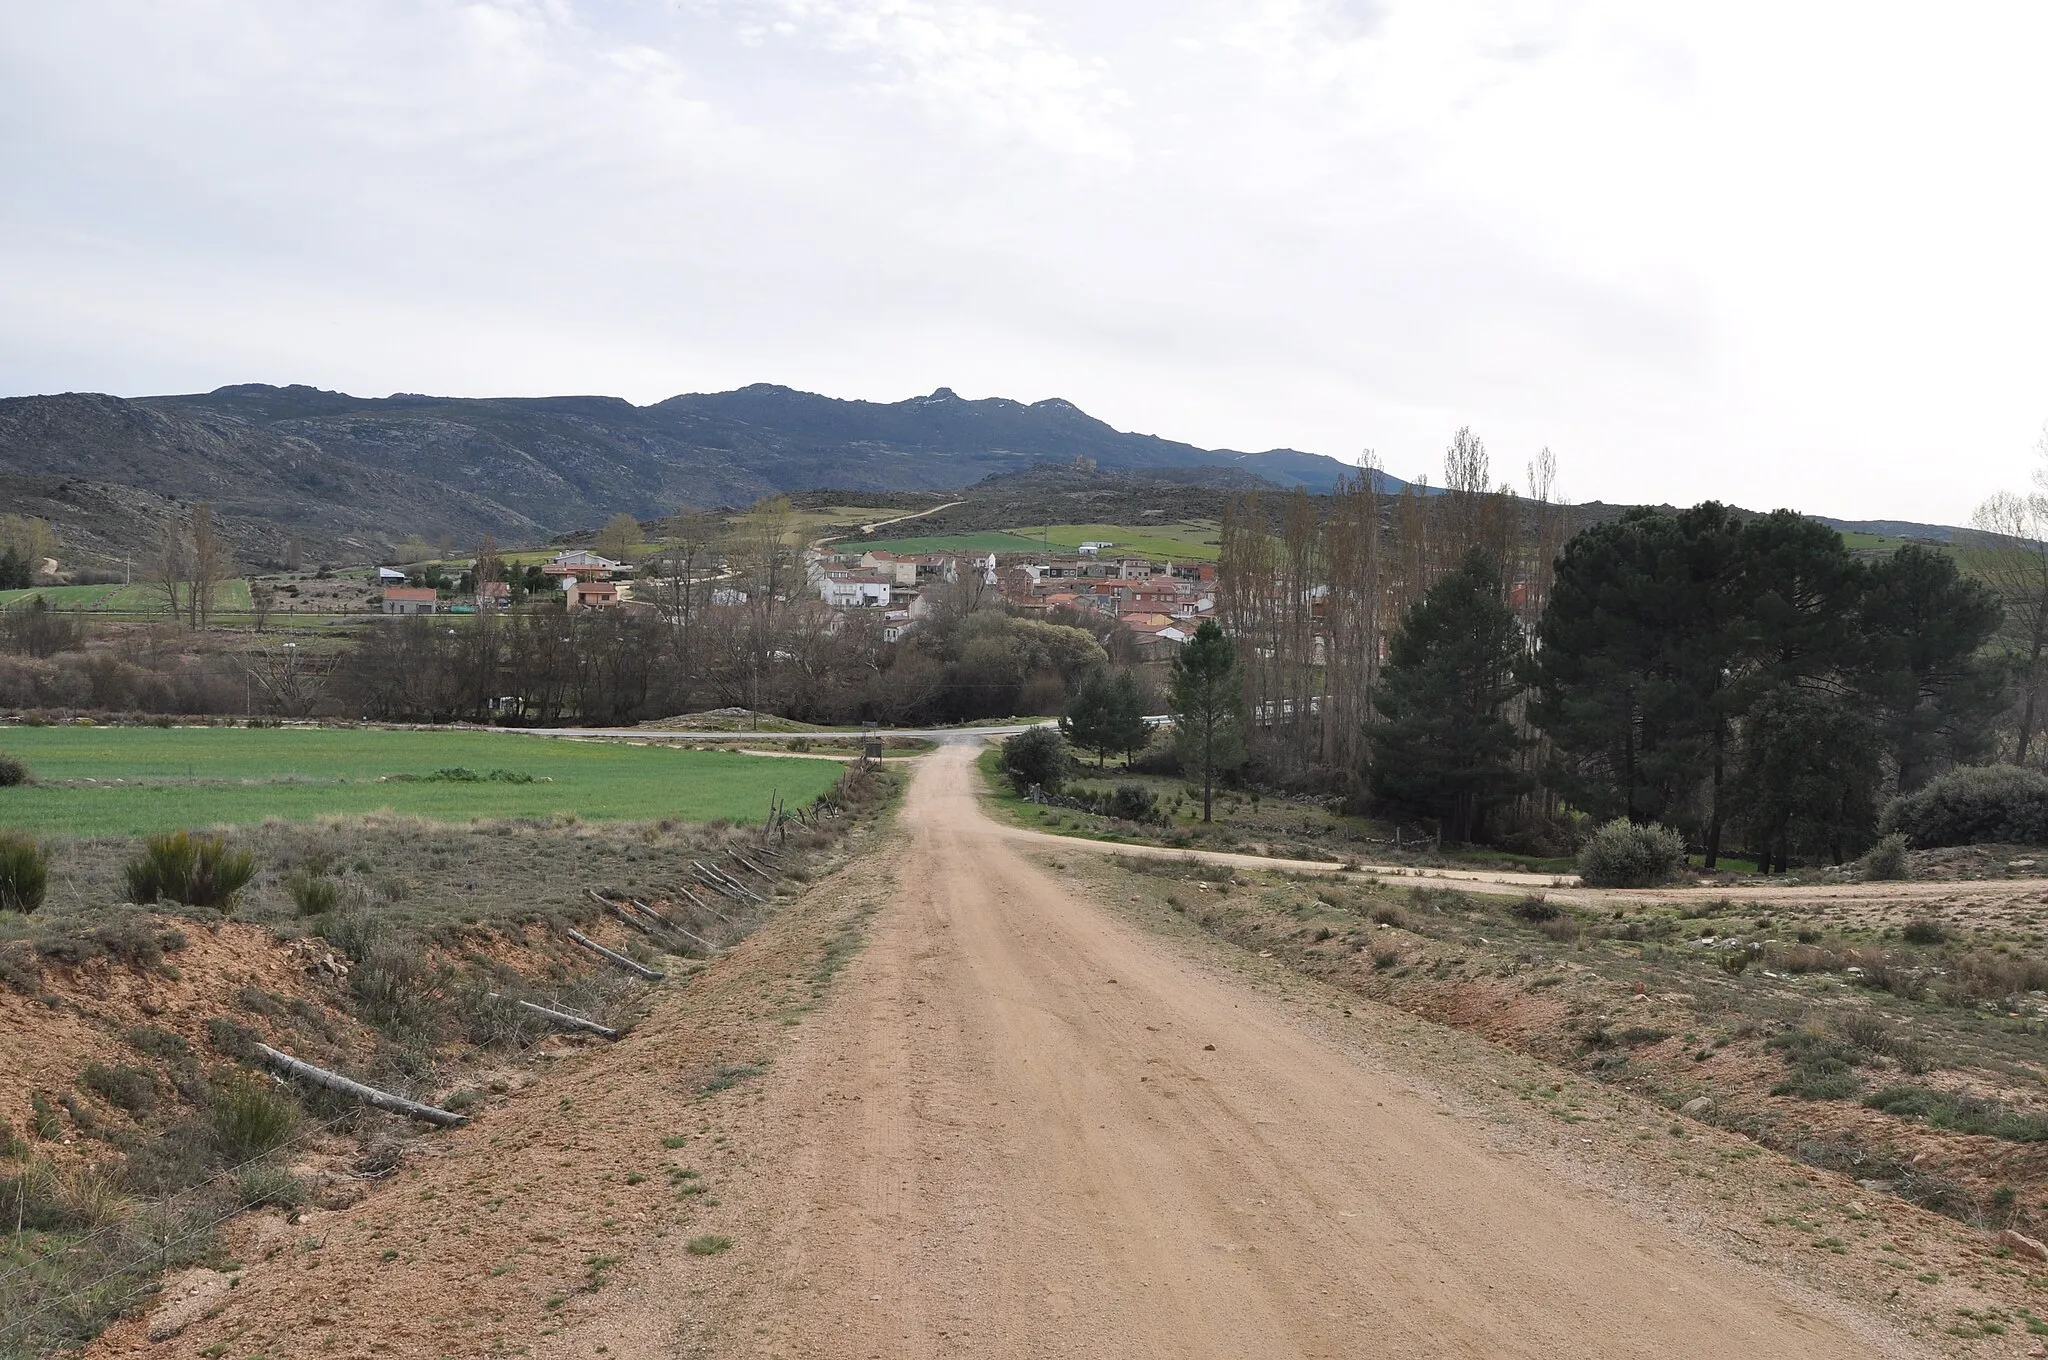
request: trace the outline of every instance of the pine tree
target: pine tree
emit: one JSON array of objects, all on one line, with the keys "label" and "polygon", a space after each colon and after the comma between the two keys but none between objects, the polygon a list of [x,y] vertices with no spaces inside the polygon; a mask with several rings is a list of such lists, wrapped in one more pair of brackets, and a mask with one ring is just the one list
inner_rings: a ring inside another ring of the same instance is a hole
[{"label": "pine tree", "polygon": [[1103,768],[1109,753],[1120,748],[1120,735],[1111,729],[1112,682],[1106,671],[1096,670],[1086,676],[1073,694],[1060,721],[1060,730],[1071,746],[1097,754],[1098,768]]},{"label": "pine tree", "polygon": [[1744,724],[1743,760],[1735,781],[1739,820],[1764,872],[1785,872],[1791,853],[1824,854],[1835,865],[1866,847],[1874,837],[1879,770],[1877,731],[1859,706],[1845,697],[1784,685],[1770,691],[1753,706]]},{"label": "pine tree", "polygon": [[1175,722],[1177,751],[1184,771],[1198,771],[1203,784],[1203,822],[1212,820],[1215,775],[1234,768],[1244,760],[1241,683],[1233,646],[1215,620],[1204,621],[1174,659],[1169,688],[1169,704]]},{"label": "pine tree", "polygon": [[1513,615],[1503,602],[1499,572],[1485,551],[1474,547],[1455,571],[1440,579],[1408,612],[1393,640],[1373,698],[1380,717],[1367,728],[1372,750],[1367,782],[1377,796],[1400,807],[1441,819],[1452,840],[1469,841],[1481,834],[1488,810],[1524,791],[1531,782],[1513,763],[1523,741],[1504,711],[1519,689],[1513,674],[1523,639]]},{"label": "pine tree", "polygon": [[[1602,819],[1616,817],[1704,829],[1710,855],[1716,847],[1737,696],[1728,690],[1744,639],[1740,589],[1741,527],[1727,508],[1709,501],[1675,516],[1646,508],[1582,532],[1565,545],[1538,628],[1539,647],[1527,670],[1534,689],[1528,714],[1553,745],[1546,782],[1575,806]],[[1710,792],[1704,817],[1695,804],[1702,789]]]},{"label": "pine tree", "polygon": [[1129,671],[1120,671],[1110,685],[1106,710],[1106,737],[1113,743],[1111,748],[1123,754],[1128,768],[1135,754],[1149,743],[1152,729],[1144,714],[1143,696],[1136,679]]},{"label": "pine tree", "polygon": [[1862,687],[1877,705],[1878,736],[1896,769],[1899,789],[1908,793],[1947,766],[1981,760],[1990,752],[1993,723],[2010,701],[2007,665],[1983,651],[2002,626],[2004,614],[1990,586],[1962,576],[1952,556],[1910,543],[1870,568],[1860,611]]}]

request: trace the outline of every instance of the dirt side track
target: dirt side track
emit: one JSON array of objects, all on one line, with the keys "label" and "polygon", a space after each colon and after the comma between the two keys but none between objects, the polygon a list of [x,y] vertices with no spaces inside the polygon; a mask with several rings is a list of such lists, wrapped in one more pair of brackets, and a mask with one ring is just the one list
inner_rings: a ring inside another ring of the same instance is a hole
[{"label": "dirt side track", "polygon": [[[233,1337],[228,1353],[438,1355],[986,1357],[1847,1356],[1924,1353],[1881,1313],[1736,1259],[1688,1213],[1675,1220],[1651,1191],[1568,1174],[1505,1121],[1465,1106],[1395,1054],[1421,1026],[1366,1004],[1340,1025],[1083,900],[978,809],[971,748],[949,747],[923,762],[894,846],[819,888],[842,906],[799,909],[712,969],[629,1041],[590,1056],[445,1144],[416,1174],[319,1229],[320,1244],[251,1268],[227,1311],[159,1350],[131,1329],[103,1347],[184,1355]],[[819,944],[864,901],[880,902],[866,948],[808,1016],[774,1004],[815,974]],[[719,1094],[703,1095],[706,1066],[773,1045],[771,1070]],[[685,1162],[717,1192],[684,1201],[671,1189]],[[731,1238],[730,1251],[693,1256],[682,1242],[708,1232]],[[676,1020],[681,1006],[710,1007],[715,1020]],[[660,1137],[681,1131],[691,1142],[664,1153]],[[1440,1055],[1484,1047],[1460,1035]]]}]

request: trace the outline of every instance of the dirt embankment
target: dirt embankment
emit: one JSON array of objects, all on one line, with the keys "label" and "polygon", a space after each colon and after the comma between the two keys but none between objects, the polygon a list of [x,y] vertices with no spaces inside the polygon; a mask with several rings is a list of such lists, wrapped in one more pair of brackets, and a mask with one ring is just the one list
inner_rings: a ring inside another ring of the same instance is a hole
[{"label": "dirt embankment", "polygon": [[[964,753],[945,750],[921,767],[896,836],[790,905],[742,947],[662,996],[630,1039],[569,1057],[472,1126],[442,1137],[363,1204],[316,1216],[267,1246],[178,1349],[410,1355],[799,1356],[1385,1355],[1786,1356],[2034,1353],[2035,1268],[1989,1248],[1985,1235],[1597,1081],[1311,978],[1288,949],[1334,950],[1338,936],[1220,942],[1174,878],[1015,839],[980,815]],[[1522,987],[1514,1025],[1546,1023],[1553,987]],[[107,1336],[102,1351],[148,1350],[138,1324]],[[1455,968],[1471,962],[1447,941],[1412,931]]]}]

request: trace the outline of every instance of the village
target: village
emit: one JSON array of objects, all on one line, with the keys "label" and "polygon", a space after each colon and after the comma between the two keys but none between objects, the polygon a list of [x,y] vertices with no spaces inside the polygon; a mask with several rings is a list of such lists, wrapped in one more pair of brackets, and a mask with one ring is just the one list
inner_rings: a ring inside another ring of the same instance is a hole
[{"label": "village", "polygon": [[[835,611],[880,610],[886,643],[901,641],[939,607],[940,592],[958,592],[964,584],[976,607],[999,605],[1019,617],[1042,617],[1064,610],[1102,617],[1129,630],[1134,661],[1166,661],[1216,609],[1217,568],[1213,563],[1164,560],[1117,553],[1115,542],[1084,542],[1077,550],[1034,553],[896,553],[880,547],[857,550],[812,545],[801,553],[807,592]],[[672,556],[657,554],[639,566],[581,548],[558,552],[536,569],[569,613],[613,609],[655,611],[694,588],[713,609],[743,606],[750,596],[728,569],[685,578]],[[389,566],[376,568],[383,614],[473,613],[508,609],[515,600],[514,583],[500,579],[478,580],[474,561],[455,585],[409,584],[422,576]]]}]

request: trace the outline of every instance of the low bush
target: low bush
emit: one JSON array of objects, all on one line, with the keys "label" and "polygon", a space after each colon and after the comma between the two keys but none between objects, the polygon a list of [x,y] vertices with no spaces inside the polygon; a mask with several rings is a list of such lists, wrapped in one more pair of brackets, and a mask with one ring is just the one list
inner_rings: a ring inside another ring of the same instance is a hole
[{"label": "low bush", "polygon": [[87,930],[74,920],[35,938],[34,949],[40,959],[74,968],[104,958],[141,970],[162,967],[165,955],[187,947],[187,937],[177,929],[161,929],[142,912],[124,912]]},{"label": "low bush", "polygon": [[305,868],[292,870],[286,879],[286,889],[302,915],[319,915],[331,911],[340,901],[341,886],[337,881]]},{"label": "low bush", "polygon": [[2048,959],[1978,950],[1950,960],[1937,995],[1950,1005],[1969,1006],[1984,1002],[2004,1002],[2032,992],[2048,990]]},{"label": "low bush", "polygon": [[1862,877],[1868,881],[1898,881],[1908,877],[1906,854],[1908,849],[1905,836],[1895,831],[1882,837],[1862,858]]},{"label": "low bush", "polygon": [[0,787],[16,787],[34,782],[31,770],[18,758],[0,751]]},{"label": "low bush", "polygon": [[1136,784],[1119,784],[1107,800],[1107,814],[1118,819],[1139,822],[1149,822],[1159,819],[1158,798],[1151,790]]},{"label": "low bush", "polygon": [[217,1086],[209,1114],[213,1139],[223,1160],[232,1165],[246,1162],[269,1153],[287,1144],[296,1134],[300,1118],[298,1103],[287,1093],[265,1079],[237,1073]]},{"label": "low bush", "polygon": [[1541,894],[1528,894],[1515,902],[1510,907],[1511,913],[1523,920],[1535,923],[1554,921],[1562,916],[1562,910]]},{"label": "low bush", "polygon": [[1001,747],[999,769],[1009,777],[1020,793],[1027,792],[1034,785],[1049,793],[1058,793],[1071,773],[1073,762],[1064,740],[1056,727],[1033,727],[1006,739]]},{"label": "low bush", "polygon": [[1772,1088],[1770,1094],[1810,1100],[1846,1099],[1855,1096],[1862,1084],[1852,1068],[1864,1058],[1864,1052],[1848,1040],[1810,1030],[1801,1030],[1775,1036],[1766,1045],[1781,1052],[1791,1070],[1786,1081]]},{"label": "low bush", "polygon": [[94,1061],[87,1064],[82,1071],[80,1081],[86,1088],[116,1107],[134,1116],[146,1115],[155,1109],[158,1097],[155,1079],[147,1069],[126,1065],[112,1065]]},{"label": "low bush", "polygon": [[1994,1137],[2015,1142],[2048,1142],[2048,1119],[1993,1101],[1961,1093],[1939,1091],[1923,1086],[1892,1086],[1879,1091],[1864,1099],[1865,1106],[1926,1124],[1930,1128]]},{"label": "low bush", "polygon": [[1946,929],[1940,922],[1928,920],[1916,920],[1907,923],[1902,930],[1902,937],[1907,943],[1923,946],[1933,946],[1945,943],[1949,937]]},{"label": "low bush", "polygon": [[235,1180],[235,1199],[243,1208],[272,1207],[289,1210],[301,1207],[307,1202],[306,1185],[282,1166],[259,1164],[242,1172]]},{"label": "low bush", "polygon": [[0,831],[0,910],[28,913],[36,910],[44,902],[48,881],[48,853],[33,837],[13,831]]},{"label": "low bush", "polygon": [[2041,844],[2048,841],[2048,773],[2008,765],[1964,768],[1940,776],[1913,793],[1894,800],[1882,815],[1880,831],[1901,835],[1912,849],[1985,843]]},{"label": "low bush", "polygon": [[147,838],[143,852],[124,867],[130,900],[145,905],[167,900],[189,906],[227,908],[255,874],[255,861],[250,852],[229,850],[223,838],[181,831]]},{"label": "low bush", "polygon": [[1638,825],[1619,817],[1600,827],[1578,852],[1578,866],[1581,880],[1590,887],[1643,888],[1665,884],[1685,866],[1684,838],[1677,831],[1659,824]]}]

